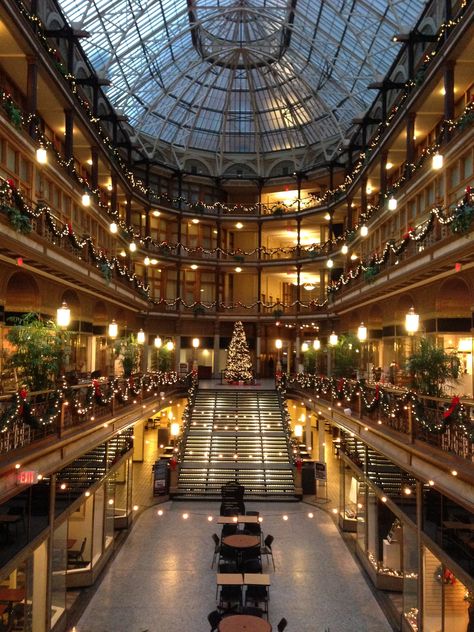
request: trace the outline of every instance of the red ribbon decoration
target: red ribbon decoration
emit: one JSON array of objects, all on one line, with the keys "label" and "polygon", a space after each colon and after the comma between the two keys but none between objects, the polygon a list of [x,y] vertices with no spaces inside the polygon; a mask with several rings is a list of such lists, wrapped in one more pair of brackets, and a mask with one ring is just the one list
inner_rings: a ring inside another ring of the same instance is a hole
[{"label": "red ribbon decoration", "polygon": [[170,469],[174,471],[176,469],[177,465],[177,458],[176,460],[175,456],[172,456],[169,461],[169,463]]},{"label": "red ribbon decoration", "polygon": [[69,235],[73,235],[73,228],[71,223],[68,223],[67,225],[68,233]]},{"label": "red ribbon decoration", "polygon": [[379,401],[379,385],[377,382],[375,389],[375,400]]},{"label": "red ribbon decoration", "polygon": [[456,408],[460,403],[460,401],[459,397],[455,396],[451,399],[451,404],[448,410],[446,410],[443,414],[443,418],[446,419],[450,417],[454,412]]},{"label": "red ribbon decoration", "polygon": [[337,390],[339,393],[342,392],[344,382],[344,378],[339,378],[337,385]]},{"label": "red ribbon decoration", "polygon": [[95,396],[99,397],[102,395],[100,385],[98,380],[96,379],[95,378],[92,382],[92,385],[94,389],[94,392]]},{"label": "red ribbon decoration", "polygon": [[25,387],[22,387],[19,392],[19,396],[21,401],[18,411],[19,416],[23,415],[24,409],[24,405],[26,402],[27,395],[27,391]]}]

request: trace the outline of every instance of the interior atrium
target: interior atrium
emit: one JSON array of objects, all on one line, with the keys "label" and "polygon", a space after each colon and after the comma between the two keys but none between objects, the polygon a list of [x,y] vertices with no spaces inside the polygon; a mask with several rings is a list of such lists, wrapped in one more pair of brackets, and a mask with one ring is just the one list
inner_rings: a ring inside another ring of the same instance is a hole
[{"label": "interior atrium", "polygon": [[[116,608],[134,592],[119,584],[124,571],[116,552],[135,551],[135,530],[182,557],[178,536],[195,537],[179,511],[209,514],[204,547],[211,544],[227,483],[245,487],[244,502],[263,516],[263,532],[239,504],[237,535],[259,535],[260,589],[272,587],[271,611],[244,612],[255,585],[246,582],[240,552],[231,561],[242,574],[240,604],[226,611],[223,542],[212,568],[196,554],[211,590],[190,599],[186,629],[208,632],[207,612],[216,609],[221,618],[212,630],[283,630],[281,618],[288,618],[288,630],[350,632],[357,626],[375,632],[474,632],[474,161],[474,3],[470,0],[182,0],[1,0],[0,19],[0,632],[89,632],[175,629],[167,606],[175,597],[164,589],[154,615],[132,605],[126,615]],[[354,582],[353,611],[323,615],[313,611],[311,588],[299,586],[297,576],[279,584],[292,560],[306,558],[305,574],[324,562],[324,536],[344,573],[334,584]],[[272,566],[264,549],[265,521],[285,541],[294,518],[300,536]],[[105,576],[121,597],[96,592],[116,609],[107,620],[86,606]],[[379,617],[364,610],[365,582]],[[166,513],[160,528],[150,521],[157,511]],[[287,532],[276,519],[277,513],[290,518]],[[320,520],[301,526],[308,511]]]}]

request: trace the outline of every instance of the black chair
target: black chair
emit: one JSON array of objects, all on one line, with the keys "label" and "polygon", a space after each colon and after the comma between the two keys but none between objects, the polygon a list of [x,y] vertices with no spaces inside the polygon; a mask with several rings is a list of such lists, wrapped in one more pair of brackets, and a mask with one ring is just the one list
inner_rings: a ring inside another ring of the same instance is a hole
[{"label": "black chair", "polygon": [[217,534],[213,533],[212,538],[214,542],[214,550],[211,568],[212,569],[216,560],[219,557],[220,553],[220,540]]},{"label": "black chair", "polygon": [[261,618],[263,617],[263,612],[261,608],[249,606],[244,606],[241,610],[241,614],[249,615],[251,616],[255,616]]},{"label": "black chair", "polygon": [[237,532],[237,524],[231,523],[233,524],[225,524],[222,529],[221,536],[223,538],[230,535],[235,535]]},{"label": "black chair", "polygon": [[222,585],[219,596],[219,608],[225,608],[226,603],[228,608],[236,604],[242,607],[242,587],[233,585]]},{"label": "black chair", "polygon": [[273,568],[275,571],[275,566],[272,548],[272,544],[274,540],[273,536],[269,534],[269,535],[266,536],[264,541],[264,545],[261,549],[261,555],[265,555],[267,559],[267,563],[268,563],[269,557],[270,555],[272,559]]},{"label": "black chair", "polygon": [[261,560],[257,558],[247,559],[242,562],[240,568],[243,573],[250,573],[255,574],[262,573],[262,567]]},{"label": "black chair", "polygon": [[283,617],[277,625],[277,628],[278,632],[283,632],[285,629],[287,625],[287,621],[286,618]]},{"label": "black chair", "polygon": [[211,628],[210,632],[214,632],[218,630],[218,627],[220,622],[222,618],[222,615],[216,610],[209,613],[208,617],[208,621],[211,627]]},{"label": "black chair", "polygon": [[266,586],[248,584],[245,596],[245,607],[249,601],[251,603],[256,607],[260,608],[260,604],[263,604],[262,612],[266,614],[268,620],[269,591]]},{"label": "black chair", "polygon": [[68,550],[67,555],[68,564],[75,565],[81,563],[85,563],[84,557],[83,557],[87,540],[86,536],[82,541],[80,549],[76,550]]}]

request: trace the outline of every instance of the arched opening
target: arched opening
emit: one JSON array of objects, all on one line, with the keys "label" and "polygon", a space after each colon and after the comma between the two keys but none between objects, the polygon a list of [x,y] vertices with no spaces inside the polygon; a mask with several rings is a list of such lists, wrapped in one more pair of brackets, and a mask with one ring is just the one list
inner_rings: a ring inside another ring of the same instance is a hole
[{"label": "arched opening", "polygon": [[37,312],[40,308],[40,296],[38,287],[36,282],[32,275],[22,272],[15,272],[10,278],[7,284],[5,295],[5,313],[18,312],[24,313],[31,312]]}]

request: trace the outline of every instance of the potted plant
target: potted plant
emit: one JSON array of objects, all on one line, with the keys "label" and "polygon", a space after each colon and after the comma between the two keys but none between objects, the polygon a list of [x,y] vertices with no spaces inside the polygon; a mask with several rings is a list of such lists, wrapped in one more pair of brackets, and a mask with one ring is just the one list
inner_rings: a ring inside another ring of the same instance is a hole
[{"label": "potted plant", "polygon": [[62,329],[52,320],[44,320],[38,313],[28,313],[20,317],[11,318],[13,324],[6,337],[13,347],[13,351],[7,359],[7,365],[14,370],[16,378],[33,391],[42,390],[52,387],[60,376],[66,356],[69,352],[70,333]]},{"label": "potted plant", "polygon": [[119,358],[122,368],[125,379],[131,377],[132,373],[138,369],[140,357],[140,346],[136,338],[133,334],[119,339],[115,342],[114,349],[115,355]]},{"label": "potted plant", "polygon": [[339,336],[337,344],[334,348],[334,365],[332,373],[336,377],[344,377],[349,378],[355,375],[359,366],[360,360],[360,343],[357,337],[350,334]]},{"label": "potted plant", "polygon": [[423,394],[439,397],[443,396],[444,392],[444,384],[449,380],[457,380],[460,372],[460,363],[458,357],[454,354],[446,353],[444,349],[436,345],[435,341],[426,338],[422,338],[417,349],[412,354],[408,361],[408,368],[411,378],[411,386]]}]

